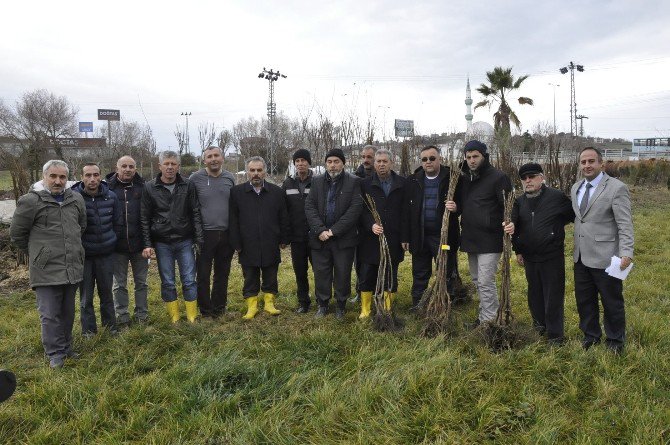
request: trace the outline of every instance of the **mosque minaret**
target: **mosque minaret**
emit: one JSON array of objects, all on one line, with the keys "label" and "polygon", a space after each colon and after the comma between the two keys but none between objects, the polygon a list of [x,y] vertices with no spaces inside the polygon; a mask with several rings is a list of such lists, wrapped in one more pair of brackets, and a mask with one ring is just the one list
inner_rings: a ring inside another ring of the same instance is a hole
[{"label": "mosque minaret", "polygon": [[473,116],[471,108],[472,103],[470,83],[469,80],[469,74],[467,78],[466,95],[465,103],[466,105],[466,113],[465,118],[467,122],[467,128],[466,133],[471,135],[472,131],[472,124]]}]

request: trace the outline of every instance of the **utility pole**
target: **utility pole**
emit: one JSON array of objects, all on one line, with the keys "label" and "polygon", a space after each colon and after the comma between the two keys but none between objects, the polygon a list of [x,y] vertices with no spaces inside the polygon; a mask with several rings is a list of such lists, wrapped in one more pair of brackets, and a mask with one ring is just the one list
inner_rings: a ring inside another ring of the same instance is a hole
[{"label": "utility pole", "polygon": [[185,118],[186,123],[185,127],[185,131],[186,131],[185,137],[186,153],[190,154],[190,146],[189,125],[188,126],[189,117],[193,114],[190,112],[182,112],[181,115],[186,117]]},{"label": "utility pole", "polygon": [[582,65],[576,64],[571,61],[567,67],[563,67],[559,69],[561,74],[565,74],[570,70],[571,94],[571,106],[570,110],[571,116],[570,115],[571,123],[571,133],[574,137],[576,135],[577,127],[577,112],[575,90],[574,72],[575,68],[578,72],[584,72],[584,66]]},{"label": "utility pole", "polygon": [[580,122],[580,126],[579,135],[583,137],[584,136],[583,125],[583,119],[588,119],[588,117],[583,115],[578,115],[580,116],[576,116],[576,120],[579,120]]},{"label": "utility pole", "polygon": [[560,84],[548,83],[549,86],[550,84],[553,88],[553,127],[554,133],[555,135],[557,131],[556,124],[556,104],[555,97],[556,87],[560,87]]},{"label": "utility pole", "polygon": [[278,71],[268,70],[263,66],[263,70],[258,74],[258,78],[267,79],[269,83],[269,97],[267,105],[267,112],[269,132],[269,144],[268,157],[269,171],[270,175],[275,175],[277,170],[277,164],[276,153],[277,149],[275,117],[276,117],[276,104],[274,100],[274,82],[281,78],[286,78],[287,76]]}]

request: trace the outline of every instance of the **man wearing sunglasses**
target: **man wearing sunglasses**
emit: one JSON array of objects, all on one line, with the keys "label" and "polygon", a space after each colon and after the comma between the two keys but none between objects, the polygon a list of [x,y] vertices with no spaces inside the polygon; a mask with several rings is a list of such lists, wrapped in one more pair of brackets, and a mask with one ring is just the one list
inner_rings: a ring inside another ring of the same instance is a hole
[{"label": "man wearing sunglasses", "polygon": [[509,177],[503,172],[490,164],[486,144],[476,140],[471,140],[464,147],[465,160],[463,164],[455,201],[446,202],[446,208],[453,212],[459,211],[461,215],[461,233],[460,246],[462,251],[467,252],[470,273],[477,290],[480,300],[478,317],[471,326],[475,327],[482,323],[491,321],[496,317],[499,304],[496,286],[496,277],[497,267],[503,248],[503,233],[514,234],[514,223],[503,225],[504,197],[513,191]]},{"label": "man wearing sunglasses", "polygon": [[[438,147],[431,145],[423,148],[420,154],[421,165],[408,178],[406,188],[405,220],[403,226],[403,248],[412,252],[412,269],[413,281],[411,293],[412,297],[412,310],[416,310],[417,305],[426,289],[433,270],[433,260],[437,256],[440,240],[442,221],[449,184],[450,168],[441,165],[441,159]],[[448,289],[452,295],[460,279],[458,275],[457,264],[457,252],[459,241],[458,217],[454,214],[449,221],[449,232],[447,262],[447,278]]]},{"label": "man wearing sunglasses", "polygon": [[518,263],[525,268],[525,273],[528,285],[527,295],[529,308],[535,329],[542,335],[546,335],[547,341],[553,344],[562,344],[564,340],[564,315],[565,269],[564,244],[565,236],[564,226],[574,220],[574,213],[570,199],[560,190],[547,187],[544,183],[543,169],[538,163],[528,163],[519,168],[519,174],[525,193],[516,199],[512,213],[512,220],[515,225],[515,231],[512,241]]}]

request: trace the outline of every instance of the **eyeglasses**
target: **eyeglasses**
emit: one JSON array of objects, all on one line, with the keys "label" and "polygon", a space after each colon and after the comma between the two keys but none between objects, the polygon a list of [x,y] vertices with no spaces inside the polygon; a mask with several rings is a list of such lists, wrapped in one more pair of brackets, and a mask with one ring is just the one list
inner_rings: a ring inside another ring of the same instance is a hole
[{"label": "eyeglasses", "polygon": [[430,162],[436,161],[435,160],[438,158],[435,156],[428,156],[430,157],[425,157],[421,158],[421,160],[423,163],[431,161]]},{"label": "eyeglasses", "polygon": [[528,179],[532,179],[540,175],[538,174],[526,174],[528,175],[524,175],[519,178],[523,181],[527,180]]}]

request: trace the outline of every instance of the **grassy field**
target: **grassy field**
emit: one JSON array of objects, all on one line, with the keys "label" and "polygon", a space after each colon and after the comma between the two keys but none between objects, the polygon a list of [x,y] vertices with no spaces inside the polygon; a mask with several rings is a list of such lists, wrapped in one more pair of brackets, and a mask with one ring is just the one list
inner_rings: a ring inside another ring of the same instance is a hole
[{"label": "grassy field", "polygon": [[[81,443],[189,444],[412,443],[472,444],[485,443],[627,444],[670,443],[670,265],[668,222],[670,194],[666,189],[638,189],[633,191],[636,244],[635,267],[625,286],[628,327],[627,347],[622,357],[610,354],[603,345],[583,352],[574,300],[571,265],[568,260],[566,303],[566,327],[569,340],[564,347],[550,347],[537,338],[515,350],[492,355],[478,334],[465,331],[461,322],[475,318],[477,301],[458,308],[454,320],[457,332],[448,338],[427,339],[419,337],[420,324],[407,313],[411,280],[409,256],[402,265],[398,309],[407,326],[398,334],[378,333],[356,319],[357,308],[350,308],[345,321],[338,324],[331,315],[323,321],[293,313],[296,292],[289,261],[283,262],[280,271],[279,318],[262,314],[249,323],[242,323],[241,274],[236,266],[231,280],[229,314],[221,320],[170,326],[158,295],[159,283],[154,269],[151,276],[151,324],[133,327],[114,338],[105,333],[85,341],[76,322],[75,347],[83,356],[57,372],[48,368],[39,338],[39,322],[32,291],[20,291],[0,296],[0,366],[16,371],[20,385],[14,397],[0,406],[0,443],[60,444]],[[528,327],[530,321],[525,301],[525,282],[522,269],[513,265],[513,305],[518,321]],[[465,281],[469,279],[462,256],[461,267]]]}]

